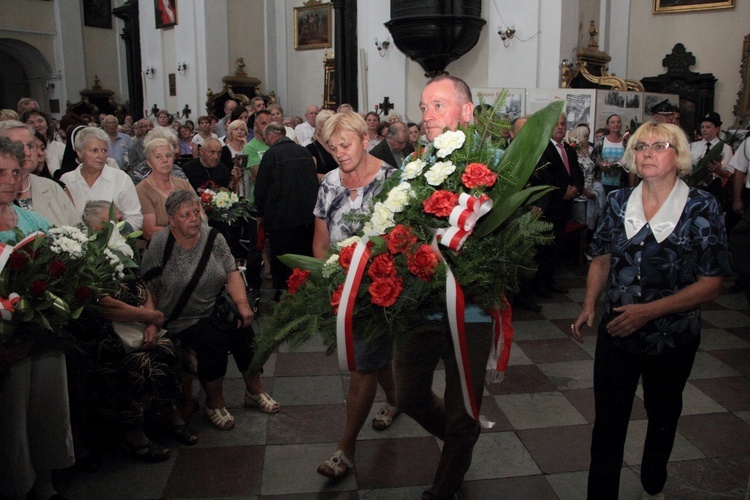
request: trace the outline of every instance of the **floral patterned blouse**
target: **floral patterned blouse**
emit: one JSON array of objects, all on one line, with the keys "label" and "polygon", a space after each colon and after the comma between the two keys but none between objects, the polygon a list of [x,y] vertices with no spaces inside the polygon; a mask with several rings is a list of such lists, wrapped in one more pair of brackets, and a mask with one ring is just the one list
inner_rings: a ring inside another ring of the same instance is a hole
[{"label": "floral patterned blouse", "polygon": [[363,224],[362,220],[354,220],[346,216],[366,216],[371,212],[370,200],[382,191],[385,179],[394,169],[389,165],[383,162],[373,180],[368,184],[357,189],[357,196],[351,200],[351,190],[343,186],[338,168],[329,172],[323,177],[319,190],[314,215],[318,218],[325,220],[329,233],[329,239],[333,243],[343,240],[357,233]]},{"label": "floral patterned blouse", "polygon": [[[604,309],[599,329],[600,334],[605,333],[604,326],[618,314],[612,310],[622,305],[646,303],[668,296],[697,281],[698,276],[721,276],[730,274],[726,232],[716,198],[704,191],[690,188],[684,206],[673,230],[660,244],[657,240],[650,224],[646,222],[631,239],[626,234],[626,208],[634,189],[619,189],[610,193],[591,246],[592,255],[599,256],[609,254],[611,264]],[[627,337],[614,338],[616,345],[632,353],[657,354],[676,350],[700,335],[700,306],[690,310],[661,317],[648,323],[642,330]]]}]

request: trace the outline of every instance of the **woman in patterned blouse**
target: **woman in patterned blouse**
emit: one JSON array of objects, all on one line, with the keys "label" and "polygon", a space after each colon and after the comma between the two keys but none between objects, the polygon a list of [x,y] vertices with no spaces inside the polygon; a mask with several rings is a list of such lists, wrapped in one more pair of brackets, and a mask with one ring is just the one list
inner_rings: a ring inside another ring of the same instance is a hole
[{"label": "woman in patterned blouse", "polygon": [[729,274],[726,232],[717,201],[707,192],[689,187],[679,178],[690,173],[692,166],[688,144],[682,130],[673,125],[650,122],[641,126],[632,137],[622,161],[628,170],[643,178],[639,186],[610,193],[592,243],[591,253],[594,257],[589,271],[583,309],[570,330],[575,339],[583,341],[580,327],[594,325],[596,300],[605,291],[604,307],[598,330],[594,370],[594,384],[596,419],[593,429],[588,487],[589,498],[617,498],[624,446],[633,399],[640,376],[643,380],[643,397],[648,417],[648,423],[641,468],[641,482],[647,496],[661,494],[667,478],[667,465],[674,441],[677,423],[682,409],[682,392],[691,370],[700,340],[700,305],[716,298],[722,289],[723,276]]}]

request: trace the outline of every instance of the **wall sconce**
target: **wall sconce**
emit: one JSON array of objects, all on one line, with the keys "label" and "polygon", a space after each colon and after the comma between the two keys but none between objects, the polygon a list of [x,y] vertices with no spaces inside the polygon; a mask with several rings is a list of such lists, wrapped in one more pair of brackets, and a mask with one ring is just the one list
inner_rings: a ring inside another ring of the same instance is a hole
[{"label": "wall sconce", "polygon": [[389,39],[384,40],[382,43],[383,44],[379,43],[378,38],[375,38],[375,45],[381,57],[384,57],[389,49],[391,43]]},{"label": "wall sconce", "polygon": [[55,73],[49,76],[46,82],[45,86],[48,92],[53,93],[55,89],[56,85],[56,80],[61,80],[62,78],[61,71],[58,69]]},{"label": "wall sconce", "polygon": [[145,70],[145,74],[147,78],[152,79],[155,77],[155,73],[156,71],[154,67],[150,66],[147,66]]},{"label": "wall sconce", "polygon": [[516,32],[513,28],[508,27],[504,30],[498,28],[498,33],[505,47],[508,48],[510,43],[507,41],[513,39]]},{"label": "wall sconce", "polygon": [[181,75],[186,75],[187,65],[184,61],[179,63],[178,62],[177,69],[178,73]]}]

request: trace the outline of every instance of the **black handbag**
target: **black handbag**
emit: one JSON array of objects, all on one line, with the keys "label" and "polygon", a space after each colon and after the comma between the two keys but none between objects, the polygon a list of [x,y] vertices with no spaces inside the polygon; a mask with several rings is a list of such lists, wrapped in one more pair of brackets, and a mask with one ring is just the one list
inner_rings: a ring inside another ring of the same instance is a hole
[{"label": "black handbag", "polygon": [[[226,283],[217,295],[211,318],[212,325],[220,329],[237,329],[238,322],[241,322],[241,315],[236,304],[230,295]],[[250,306],[254,314],[258,316],[259,298],[253,296],[253,292],[247,285],[244,267],[240,267],[239,271],[245,285],[245,291],[250,301]]]}]

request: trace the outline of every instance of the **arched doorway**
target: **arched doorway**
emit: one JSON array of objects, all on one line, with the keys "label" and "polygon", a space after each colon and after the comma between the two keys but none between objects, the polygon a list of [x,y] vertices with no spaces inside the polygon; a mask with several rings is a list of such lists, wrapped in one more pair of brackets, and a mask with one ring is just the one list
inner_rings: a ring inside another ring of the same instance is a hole
[{"label": "arched doorway", "polygon": [[38,49],[24,41],[8,38],[0,38],[0,66],[3,70],[0,74],[0,108],[16,109],[18,100],[22,97],[33,97],[45,111],[51,111],[49,99],[50,94],[47,90],[46,85],[53,72],[51,65]]}]

